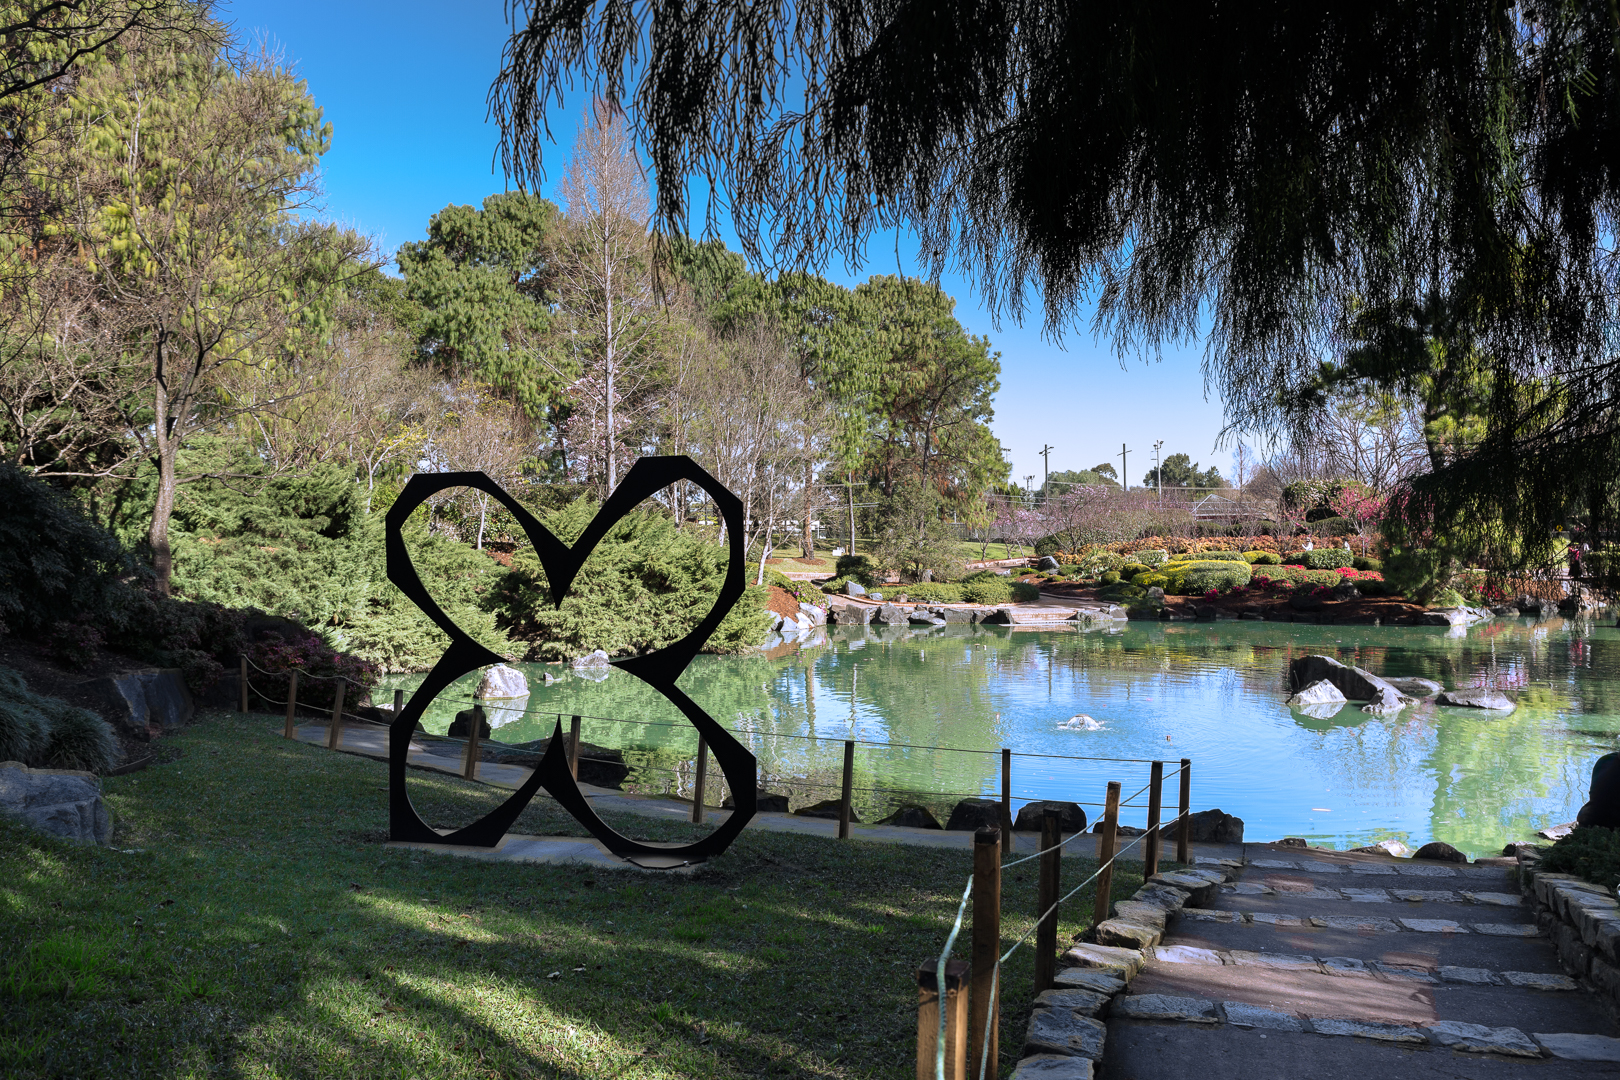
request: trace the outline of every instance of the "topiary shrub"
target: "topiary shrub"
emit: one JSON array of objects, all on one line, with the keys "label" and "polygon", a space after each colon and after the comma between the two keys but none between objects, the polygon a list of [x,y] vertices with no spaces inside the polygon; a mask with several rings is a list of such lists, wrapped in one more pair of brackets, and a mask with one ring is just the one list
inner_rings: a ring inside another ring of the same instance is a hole
[{"label": "topiary shrub", "polygon": [[1140,574],[1149,572],[1152,568],[1145,564],[1138,562],[1129,562],[1120,568],[1121,578],[1127,580],[1132,579]]},{"label": "topiary shrub", "polygon": [[1013,584],[1010,580],[993,575],[983,576],[976,575],[960,584],[964,602],[987,605],[1004,604],[1011,600],[1014,592]]},{"label": "topiary shrub", "polygon": [[1348,549],[1331,547],[1299,552],[1289,556],[1287,562],[1301,565],[1308,569],[1318,570],[1348,568],[1353,566],[1356,557]]},{"label": "topiary shrub", "polygon": [[1328,517],[1312,521],[1310,525],[1311,531],[1319,536],[1342,537],[1357,535],[1358,531],[1354,522],[1342,517]]},{"label": "topiary shrub", "polygon": [[1144,589],[1156,587],[1169,591],[1170,580],[1169,575],[1162,571],[1148,571],[1134,576],[1131,580],[1132,584]]},{"label": "topiary shrub", "polygon": [[1352,564],[1353,568],[1359,571],[1368,572],[1382,572],[1383,568],[1383,564],[1381,560],[1374,558],[1357,556],[1353,559]]},{"label": "topiary shrub", "polygon": [[1241,552],[1220,550],[1197,552],[1197,560],[1202,561],[1217,561],[1246,562],[1245,556]]},{"label": "topiary shrub", "polygon": [[1249,584],[1251,580],[1251,570],[1247,563],[1218,562],[1193,564],[1181,577],[1177,590],[1181,595],[1201,595],[1213,590],[1224,592],[1236,586]]},{"label": "topiary shrub", "polygon": [[1107,571],[1100,575],[1099,581],[1102,586],[1111,586],[1119,583],[1121,579],[1120,573],[1116,571]]},{"label": "topiary shrub", "polygon": [[1363,596],[1371,598],[1387,597],[1395,594],[1393,588],[1385,581],[1374,579],[1357,579],[1354,583]]},{"label": "topiary shrub", "polygon": [[1033,602],[1041,599],[1038,585],[1026,582],[1015,582],[1011,584],[1012,601],[1022,603]]},{"label": "topiary shrub", "polygon": [[1035,554],[1040,557],[1056,555],[1061,549],[1062,545],[1060,539],[1055,535],[1049,535],[1038,538],[1033,545]]},{"label": "topiary shrub", "polygon": [[1274,552],[1262,551],[1248,551],[1243,553],[1244,559],[1252,565],[1276,566],[1281,564],[1281,557]]},{"label": "topiary shrub", "polygon": [[866,588],[872,587],[876,582],[876,568],[866,555],[856,555],[839,556],[834,566],[839,579],[852,579]]}]

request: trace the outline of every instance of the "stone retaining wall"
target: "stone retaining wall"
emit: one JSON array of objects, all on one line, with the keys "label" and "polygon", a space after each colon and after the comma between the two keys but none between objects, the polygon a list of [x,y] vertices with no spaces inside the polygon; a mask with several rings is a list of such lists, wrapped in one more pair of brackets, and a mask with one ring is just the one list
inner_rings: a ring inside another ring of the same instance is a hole
[{"label": "stone retaining wall", "polygon": [[1620,902],[1605,889],[1570,875],[1540,872],[1541,852],[1532,848],[1521,848],[1518,858],[1522,891],[1528,898],[1538,925],[1555,943],[1560,960],[1567,970],[1620,1014]]}]

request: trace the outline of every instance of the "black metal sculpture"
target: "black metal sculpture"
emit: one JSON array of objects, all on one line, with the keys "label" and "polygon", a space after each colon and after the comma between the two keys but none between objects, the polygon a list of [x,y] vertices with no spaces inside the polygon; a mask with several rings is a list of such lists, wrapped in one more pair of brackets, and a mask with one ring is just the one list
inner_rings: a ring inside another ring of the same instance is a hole
[{"label": "black metal sculpture", "polygon": [[[668,867],[701,860],[722,853],[755,814],[757,795],[756,761],[754,755],[676,686],[677,680],[745,590],[742,507],[740,500],[687,456],[640,458],[572,547],[562,543],[500,486],[480,471],[413,476],[386,516],[387,577],[451,638],[451,644],[390,727],[390,832],[392,840],[486,847],[495,847],[541,786],[611,852],[640,865]],[[725,822],[707,837],[688,845],[653,845],[623,837],[600,819],[581,792],[568,766],[560,723],[532,775],[507,801],[474,823],[445,835],[426,825],[410,802],[405,784],[409,743],[428,704],[457,678],[481,666],[502,662],[502,658],[474,641],[448,617],[427,592],[405,548],[402,529],[410,514],[433,494],[451,487],[471,487],[490,494],[513,514],[533,545],[546,575],[553,602],[560,607],[586,558],[611,527],[650,495],[684,478],[700,486],[712,497],[726,525],[730,550],[726,576],[714,607],[688,635],[663,649],[612,663],[658,690],[678,707],[706,739],[735,798],[735,808]]]}]

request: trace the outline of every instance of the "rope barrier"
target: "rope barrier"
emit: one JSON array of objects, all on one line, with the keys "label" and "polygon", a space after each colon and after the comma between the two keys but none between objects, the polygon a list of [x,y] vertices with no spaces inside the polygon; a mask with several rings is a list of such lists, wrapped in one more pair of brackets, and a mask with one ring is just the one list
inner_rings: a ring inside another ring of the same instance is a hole
[{"label": "rope barrier", "polygon": [[297,673],[312,680],[330,680],[337,679],[346,682],[350,685],[363,690],[367,690],[371,688],[346,676],[339,674],[321,676],[312,674],[299,667],[294,667],[281,672],[273,672],[263,668],[244,653],[240,656],[248,664],[263,674],[272,677],[287,675],[293,672]]},{"label": "rope barrier", "polygon": [[973,890],[973,880],[971,875],[962,897],[954,924],[937,963],[936,969],[939,1021],[939,1028],[936,1041],[936,1060],[935,1064],[936,1080],[944,1080],[944,1060],[946,1040],[947,992],[945,972],[948,958],[959,935],[967,904]]}]

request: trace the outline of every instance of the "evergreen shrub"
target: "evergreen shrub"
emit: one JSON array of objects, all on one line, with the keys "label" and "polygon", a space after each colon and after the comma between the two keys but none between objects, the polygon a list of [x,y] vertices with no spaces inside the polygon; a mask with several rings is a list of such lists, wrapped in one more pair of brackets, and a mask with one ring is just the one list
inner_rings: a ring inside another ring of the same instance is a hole
[{"label": "evergreen shrub", "polygon": [[974,575],[960,584],[961,592],[964,602],[987,605],[1005,604],[1012,600],[1015,590],[1014,583],[1010,579],[993,575]]},{"label": "evergreen shrub", "polygon": [[1246,562],[1244,554],[1236,551],[1213,550],[1198,552],[1196,558],[1200,561],[1215,561]]},{"label": "evergreen shrub", "polygon": [[1374,558],[1357,556],[1353,559],[1352,565],[1355,570],[1365,572],[1382,572],[1383,564],[1381,560]]},{"label": "evergreen shrub", "polygon": [[1103,573],[1100,577],[1100,585],[1107,586],[1118,584],[1121,579],[1121,573],[1111,570]]},{"label": "evergreen shrub", "polygon": [[899,590],[900,594],[908,598],[910,602],[952,604],[963,602],[963,587],[959,584],[924,582],[904,586]]},{"label": "evergreen shrub", "polygon": [[1281,564],[1281,557],[1274,552],[1262,551],[1248,551],[1243,553],[1244,559],[1252,565],[1276,566]]},{"label": "evergreen shrub", "polygon": [[119,595],[129,589],[120,579],[137,571],[134,560],[110,532],[93,522],[72,498],[8,463],[0,462],[0,633],[30,634],[42,632],[57,622],[80,613],[104,613],[119,606]]},{"label": "evergreen shrub", "polygon": [[1033,583],[1021,582],[1011,582],[1012,601],[1022,603],[1034,602],[1040,599],[1040,591],[1038,586]]},{"label": "evergreen shrub", "polygon": [[1288,556],[1286,562],[1299,564],[1306,568],[1315,570],[1349,568],[1354,565],[1355,557],[1348,549],[1331,547],[1299,552]]},{"label": "evergreen shrub", "polygon": [[867,555],[856,554],[837,557],[835,567],[836,574],[839,579],[851,579],[869,589],[877,584],[876,569]]},{"label": "evergreen shrub", "polygon": [[97,715],[53,697],[32,693],[20,673],[8,668],[0,668],[0,760],[18,761],[29,767],[105,772],[118,763],[121,752],[110,726]]}]

